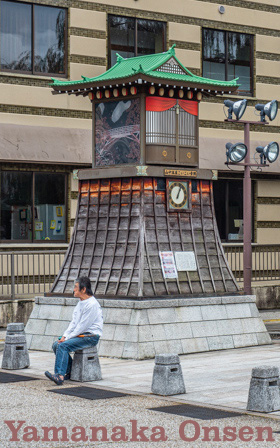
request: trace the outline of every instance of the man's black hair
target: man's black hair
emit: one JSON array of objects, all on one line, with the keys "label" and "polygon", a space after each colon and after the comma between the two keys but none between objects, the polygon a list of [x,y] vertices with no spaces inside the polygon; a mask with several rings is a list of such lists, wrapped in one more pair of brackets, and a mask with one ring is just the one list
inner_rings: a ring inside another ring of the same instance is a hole
[{"label": "man's black hair", "polygon": [[91,287],[91,283],[89,278],[85,276],[75,279],[77,280],[74,282],[79,284],[79,288],[80,292],[83,288],[86,288],[86,294],[90,296],[94,295],[93,294]]}]

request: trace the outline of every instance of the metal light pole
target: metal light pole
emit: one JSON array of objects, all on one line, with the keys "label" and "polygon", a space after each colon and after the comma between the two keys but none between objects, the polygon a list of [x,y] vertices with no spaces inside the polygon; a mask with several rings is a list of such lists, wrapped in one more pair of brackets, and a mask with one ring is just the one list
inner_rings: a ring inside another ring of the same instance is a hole
[{"label": "metal light pole", "polygon": [[227,119],[224,121],[229,122],[240,123],[244,124],[244,143],[247,148],[247,152],[244,163],[239,163],[227,162],[226,165],[235,165],[244,166],[243,189],[243,261],[244,289],[244,293],[248,295],[252,293],[251,287],[252,271],[252,208],[251,177],[250,173],[252,167],[261,167],[270,166],[265,163],[256,164],[250,163],[250,124],[265,125],[269,123],[258,121],[259,122],[251,121]]}]

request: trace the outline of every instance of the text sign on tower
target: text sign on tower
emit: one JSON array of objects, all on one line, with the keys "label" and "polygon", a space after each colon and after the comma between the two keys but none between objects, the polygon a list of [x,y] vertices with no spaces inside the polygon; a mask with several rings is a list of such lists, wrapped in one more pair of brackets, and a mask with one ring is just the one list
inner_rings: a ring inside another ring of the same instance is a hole
[{"label": "text sign on tower", "polygon": [[197,266],[194,252],[190,251],[186,252],[175,252],[175,257],[177,270],[180,271],[195,271],[197,270]]}]

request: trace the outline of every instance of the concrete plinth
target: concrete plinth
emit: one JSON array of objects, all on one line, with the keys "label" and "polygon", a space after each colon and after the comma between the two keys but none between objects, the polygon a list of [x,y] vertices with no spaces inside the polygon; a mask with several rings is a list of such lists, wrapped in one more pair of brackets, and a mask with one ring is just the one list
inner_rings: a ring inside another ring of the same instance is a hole
[{"label": "concrete plinth", "polygon": [[156,355],[155,360],[155,365],[153,373],[152,385],[151,389],[154,394],[166,396],[181,394],[183,394],[186,392],[185,387],[179,356],[177,355],[169,355],[164,354],[160,355]]},{"label": "concrete plinth", "polygon": [[87,382],[92,381],[97,381],[102,379],[101,369],[100,365],[96,346],[91,347],[76,351],[74,355],[72,367],[71,372],[71,381]]},{"label": "concrete plinth", "polygon": [[2,364],[1,369],[8,369],[12,370],[23,369],[29,367],[30,363],[28,351],[27,349],[26,338],[24,334],[7,334],[6,337],[3,356],[2,360]]},{"label": "concrete plinth", "polygon": [[267,413],[276,411],[280,411],[280,395],[279,388],[280,384],[279,375],[279,367],[261,366],[252,369],[252,376],[250,384],[249,394],[248,399],[247,410]]},{"label": "concrete plinth", "polygon": [[[270,344],[271,340],[257,309],[254,296],[226,296],[222,297],[148,300],[118,300],[100,299],[99,302],[103,309],[104,323],[103,336],[99,342],[98,349],[99,356],[140,359],[153,358],[158,354],[165,353],[183,354]],[[74,307],[79,299],[58,297],[36,297],[33,311],[25,328],[28,348],[35,350],[50,351],[52,344],[66,329],[71,319]]]}]

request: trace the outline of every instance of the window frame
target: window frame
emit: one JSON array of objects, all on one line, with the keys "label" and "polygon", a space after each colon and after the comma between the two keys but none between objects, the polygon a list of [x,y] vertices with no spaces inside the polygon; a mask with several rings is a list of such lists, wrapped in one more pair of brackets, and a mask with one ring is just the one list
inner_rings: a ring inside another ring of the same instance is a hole
[{"label": "window frame", "polygon": [[131,57],[135,57],[138,56],[138,20],[146,20],[151,22],[155,22],[162,23],[163,25],[163,52],[166,51],[167,47],[167,24],[165,21],[149,19],[133,17],[129,16],[129,17],[116,14],[108,14],[108,21],[107,19],[108,27],[108,40],[107,69],[111,68],[112,66],[111,55],[111,43],[110,22],[110,17],[119,17],[133,19],[134,21],[134,55]]},{"label": "window frame", "polygon": [[201,73],[202,71],[202,76],[206,76],[203,71],[204,55],[204,30],[214,31],[219,32],[223,32],[225,36],[225,52],[224,56],[225,60],[224,67],[225,65],[225,81],[228,81],[228,66],[229,62],[228,58],[229,54],[229,50],[228,37],[229,33],[236,34],[242,34],[246,35],[250,37],[251,44],[250,53],[250,92],[238,89],[236,92],[237,95],[244,96],[254,96],[254,46],[255,48],[254,41],[254,35],[249,33],[245,33],[228,30],[204,27],[202,27],[202,68]]},{"label": "window frame", "polygon": [[[31,75],[38,76],[46,76],[50,77],[54,76],[64,78],[68,78],[68,8],[49,5],[33,3],[21,2],[19,4],[31,6],[31,62],[32,70],[30,71],[21,70],[7,69],[0,67],[0,72]],[[64,39],[65,45],[63,62],[64,61],[64,73],[40,72],[34,70],[35,36],[35,21],[34,6],[39,7],[45,7],[52,8],[61,9],[65,10],[65,16]],[[10,3],[19,3],[18,1],[10,0],[4,0]],[[0,2],[0,15],[1,13],[1,0]],[[0,40],[1,38],[1,28],[0,30]]]},{"label": "window frame", "polygon": [[[68,232],[68,211],[69,207],[68,200],[68,174],[64,172],[48,171],[37,171],[27,170],[21,171],[17,170],[1,169],[0,172],[0,176],[4,173],[32,173],[31,197],[32,201],[31,207],[32,213],[32,231],[31,229],[32,239],[0,239],[0,243],[9,244],[17,243],[28,244],[56,244],[67,243],[68,237],[67,238]],[[65,207],[65,239],[57,240],[39,240],[35,239],[35,203],[35,175],[39,173],[40,174],[60,174],[64,175],[64,185],[65,191],[64,195]],[[0,178],[0,184],[1,182],[1,177]],[[1,194],[0,199],[1,201]],[[1,218],[0,223],[1,225]]]}]

